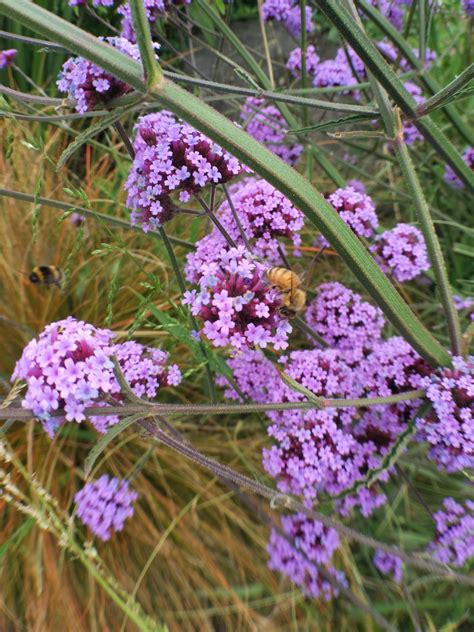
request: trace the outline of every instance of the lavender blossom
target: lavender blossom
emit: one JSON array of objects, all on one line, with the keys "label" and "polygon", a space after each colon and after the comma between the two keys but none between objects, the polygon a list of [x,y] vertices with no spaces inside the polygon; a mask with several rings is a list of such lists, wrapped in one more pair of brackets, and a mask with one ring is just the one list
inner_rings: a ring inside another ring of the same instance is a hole
[{"label": "lavender blossom", "polygon": [[[30,341],[24,350],[14,369],[12,380],[20,379],[25,381],[28,388],[21,406],[33,412],[34,416],[41,420],[45,429],[52,437],[61,423],[85,420],[85,409],[107,397],[118,404],[123,400],[120,387],[114,374],[113,355],[117,357],[120,366],[133,391],[140,396],[154,397],[159,386],[177,385],[181,378],[179,370],[175,365],[164,367],[168,355],[159,349],[147,349],[134,342],[113,345],[113,332],[70,318],[47,325],[38,338]],[[117,421],[116,417],[109,416],[90,419],[101,432]],[[63,409],[65,414],[52,417],[54,412]]]},{"label": "lavender blossom", "polygon": [[385,273],[390,274],[399,282],[409,281],[430,268],[427,250],[423,235],[418,228],[406,224],[400,223],[392,229],[384,232],[376,237],[375,242],[370,249],[374,254],[381,268]]},{"label": "lavender blossom", "polygon": [[446,511],[441,510],[435,513],[436,529],[435,537],[428,549],[440,562],[460,567],[474,557],[474,502],[466,499],[464,507],[451,498],[447,498],[442,501]]},{"label": "lavender blossom", "polygon": [[[152,28],[159,18],[163,17],[170,8],[174,6],[179,6],[191,4],[191,0],[144,0],[144,4],[145,12],[151,28]],[[136,41],[136,35],[133,26],[130,4],[127,2],[118,8],[118,12],[122,15],[121,32],[122,36],[134,44]]]},{"label": "lavender blossom", "polygon": [[[359,237],[371,238],[378,225],[378,221],[375,204],[369,195],[361,193],[351,186],[338,189],[327,197],[328,201],[344,221],[353,231]],[[320,236],[318,242],[323,247],[329,247],[329,242],[322,236]]]},{"label": "lavender blossom", "polygon": [[[71,57],[64,63],[57,82],[58,90],[67,94],[74,101],[76,111],[82,113],[93,110],[98,105],[104,105],[110,101],[129,92],[131,88],[125,83],[91,62],[81,57]],[[121,52],[138,61],[140,57],[138,47],[122,37],[109,37],[104,40]],[[159,48],[158,44],[154,45]]]},{"label": "lavender blossom", "polygon": [[469,310],[468,313],[469,319],[474,322],[474,298],[463,298],[457,295],[453,295],[453,300],[455,307],[458,311]]},{"label": "lavender blossom", "polygon": [[264,144],[274,153],[287,163],[293,165],[299,161],[304,147],[300,144],[292,143],[288,144],[284,142],[287,130],[287,127],[283,117],[277,108],[273,105],[264,105],[264,100],[256,97],[249,97],[246,101],[241,112],[241,118],[244,122],[246,130],[253,138]]},{"label": "lavender blossom", "polygon": [[[365,65],[353,49],[348,48],[347,51],[343,48],[339,48],[334,59],[331,59],[318,63],[312,74],[313,74],[312,84],[316,87],[352,86],[358,83],[358,80],[366,78]],[[341,94],[352,94],[355,98],[359,98],[359,93],[349,88],[341,91]]]},{"label": "lavender blossom", "polygon": [[[450,166],[446,165],[444,176],[444,180],[449,184],[457,188],[464,188],[464,184],[454,172]],[[474,147],[469,146],[471,147],[467,147],[462,156],[464,161],[473,172],[474,170]]]},{"label": "lavender blossom", "polygon": [[[301,48],[296,48],[290,52],[290,54],[286,66],[294,77],[301,78],[301,68],[302,52]],[[317,68],[320,60],[313,45],[309,45],[306,49],[306,71],[309,75],[313,75]]]},{"label": "lavender blossom", "polygon": [[417,425],[420,435],[420,439],[427,441],[430,445],[429,458],[435,461],[440,469],[451,472],[474,467],[474,356],[467,356],[469,358],[453,357],[453,368],[440,368],[429,378],[424,379],[427,386],[427,397],[431,402],[434,408],[422,419],[418,420]]},{"label": "lavender blossom", "polygon": [[265,267],[253,259],[242,245],[221,252],[216,260],[204,263],[200,272],[199,289],[186,292],[182,303],[190,305],[193,314],[200,317],[204,322],[202,332],[216,347],[229,346],[238,351],[256,346],[264,348],[270,345],[277,349],[285,349],[288,345],[287,338],[292,329],[291,325],[280,313],[281,299],[277,291],[271,289],[264,279]]},{"label": "lavender blossom", "polygon": [[[425,139],[419,131],[413,122],[404,122],[403,127],[404,135],[404,139],[407,145],[412,145],[416,141]],[[413,98],[416,104],[419,105],[425,100],[422,94],[421,88],[412,82],[405,82],[404,86]]]},{"label": "lavender blossom", "polygon": [[364,184],[360,181],[356,179],[352,179],[347,181],[347,185],[352,187],[354,189],[359,193],[363,194],[367,194],[367,190]]},{"label": "lavender blossom", "polygon": [[381,550],[377,550],[373,558],[374,565],[378,568],[379,571],[385,575],[392,575],[393,579],[397,583],[402,583],[403,565],[402,560],[398,557]]},{"label": "lavender blossom", "polygon": [[340,544],[339,536],[335,530],[324,526],[318,521],[309,520],[302,513],[281,518],[283,532],[287,535],[288,539],[273,528],[267,548],[270,557],[268,565],[270,569],[281,572],[302,589],[307,596],[315,598],[323,598],[327,601],[338,594],[338,590],[318,571],[318,567],[324,567],[329,574],[333,576],[336,581],[346,586],[347,582],[343,572],[335,570],[331,563],[333,554]]},{"label": "lavender blossom", "polygon": [[170,112],[164,110],[140,118],[135,128],[136,132],[134,147],[136,153],[125,188],[128,193],[127,203],[132,210],[131,217],[132,225],[140,224],[145,232],[159,227],[173,216],[177,208],[171,198],[172,193],[179,193],[179,200],[184,203],[190,199],[191,195],[199,193],[205,186],[228,182],[245,170],[238,160],[191,126],[176,119]]},{"label": "lavender blossom", "polygon": [[464,12],[467,17],[474,17],[474,0],[463,0],[463,6]]},{"label": "lavender blossom", "polygon": [[77,504],[77,514],[81,521],[99,538],[104,541],[109,540],[114,532],[121,531],[126,520],[134,514],[133,503],[138,499],[138,494],[134,491],[130,490],[128,481],[110,477],[106,473],[94,482],[88,483],[74,496]]},{"label": "lavender blossom", "polygon": [[[369,0],[370,4],[376,7],[390,22],[398,31],[402,31],[403,27],[405,11],[403,7],[408,4],[407,0]],[[362,15],[364,15],[362,11]]]},{"label": "lavender blossom", "polygon": [[10,67],[14,64],[17,54],[17,49],[8,49],[0,51],[0,70]]},{"label": "lavender blossom", "polygon": [[354,349],[369,350],[380,338],[385,322],[381,310],[362,300],[361,296],[338,282],[321,284],[316,290],[317,296],[308,306],[305,313],[305,319],[309,326],[325,340],[330,346],[342,349]]},{"label": "lavender blossom", "polygon": [[[260,350],[249,349],[228,360],[227,362],[233,373],[233,378],[243,395],[252,402],[261,403],[269,403],[273,401],[273,392],[276,383],[280,383],[281,381],[278,371],[272,362],[266,358]],[[223,376],[218,376],[216,381],[218,386],[225,387],[224,396],[231,400],[241,400],[240,395],[231,387]]]},{"label": "lavender blossom", "polygon": [[[413,69],[412,64],[402,55],[399,52],[393,45],[393,44],[385,40],[376,43],[376,46],[389,63],[395,63],[399,64],[399,67],[402,72],[408,72]],[[430,70],[437,56],[435,51],[427,48],[425,50],[425,58],[423,61],[424,70]],[[419,58],[419,49],[413,48],[412,50],[415,57]]]},{"label": "lavender blossom", "polygon": [[[265,0],[262,6],[262,13],[264,21],[269,21],[274,20],[278,22],[282,22],[289,32],[294,37],[300,37],[301,33],[301,11],[299,5],[298,0]],[[306,5],[305,10],[305,24],[307,32],[311,32],[315,29],[312,20],[312,11],[310,7]]]}]

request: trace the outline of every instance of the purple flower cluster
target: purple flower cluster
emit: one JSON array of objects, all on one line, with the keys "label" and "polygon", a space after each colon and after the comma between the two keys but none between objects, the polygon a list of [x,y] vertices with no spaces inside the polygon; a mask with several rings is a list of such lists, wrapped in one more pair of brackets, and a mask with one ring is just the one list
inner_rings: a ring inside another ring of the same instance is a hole
[{"label": "purple flower cluster", "polygon": [[463,0],[463,6],[465,14],[468,17],[474,17],[474,0]]},{"label": "purple flower cluster", "polygon": [[[352,86],[357,84],[358,80],[366,76],[365,66],[359,56],[350,47],[347,51],[343,48],[339,48],[334,59],[325,60],[321,62],[319,57],[316,52],[314,46],[311,45],[306,48],[306,71],[308,76],[312,77],[312,83],[316,87]],[[295,77],[300,78],[301,74],[301,61],[302,55],[301,48],[296,48],[290,54],[286,66]],[[358,97],[358,93],[353,91],[349,88],[341,93],[348,94],[352,92],[354,97]]]},{"label": "purple flower cluster", "polygon": [[[406,57],[400,54],[398,50],[393,45],[393,44],[383,39],[382,41],[375,43],[380,52],[386,59],[390,63],[398,63],[399,67],[402,72],[408,72],[414,68],[406,58]],[[425,70],[429,70],[432,66],[437,57],[436,52],[426,47],[425,53],[425,57],[423,64]],[[415,48],[412,49],[414,55],[419,59],[419,50]]]},{"label": "purple flower cluster", "polygon": [[158,227],[170,219],[177,209],[170,195],[179,192],[179,201],[188,202],[192,194],[197,194],[208,184],[226,183],[246,169],[234,157],[191,126],[176,119],[170,112],[164,110],[140,118],[136,126],[136,134],[134,145],[136,154],[125,187],[128,193],[127,203],[132,208],[131,219],[132,225],[140,224],[145,232]]},{"label": "purple flower cluster", "polygon": [[[180,370],[174,365],[165,368],[167,354],[159,350],[145,348],[133,342],[113,345],[113,332],[70,318],[47,325],[38,338],[29,342],[14,369],[12,380],[20,379],[25,381],[28,388],[22,406],[32,411],[34,415],[42,421],[46,431],[51,435],[64,420],[80,422],[85,419],[84,410],[106,396],[119,403],[122,399],[118,382],[114,374],[113,355],[117,357],[120,366],[135,393],[140,396],[154,397],[159,387],[178,384],[181,378]],[[101,432],[110,425],[117,422],[117,418],[110,416],[92,420]],[[64,408],[64,416],[52,417],[53,412]]]},{"label": "purple flower cluster", "polygon": [[[279,247],[285,252],[284,245],[278,244],[281,239],[289,239],[296,249],[301,243],[300,232],[304,225],[304,215],[284,195],[263,179],[247,179],[235,185],[230,191],[233,205],[247,240],[252,243],[252,253],[270,263],[282,263]],[[220,207],[217,214],[222,224],[236,243],[243,245],[242,236],[229,204],[226,200]]]},{"label": "purple flower cluster", "polygon": [[274,153],[287,163],[294,166],[299,160],[303,150],[303,145],[295,143],[284,143],[285,139],[287,127],[283,117],[277,108],[273,105],[265,105],[264,99],[253,97],[249,97],[246,101],[241,112],[241,118],[244,122],[246,131],[254,138],[265,145]]},{"label": "purple flower cluster", "polygon": [[[110,7],[114,5],[115,1],[116,0],[92,0],[92,3],[94,7],[102,6],[106,7]],[[77,6],[82,7],[87,6],[87,0],[69,0],[69,6]]]},{"label": "purple flower cluster", "polygon": [[[173,6],[178,6],[190,4],[192,0],[144,0],[144,6],[146,15],[151,27],[155,24],[157,20],[161,17]],[[118,12],[122,15],[121,32],[122,36],[129,40],[131,42],[136,42],[136,35],[133,26],[130,4],[128,2],[118,8]]]},{"label": "purple flower cluster", "polygon": [[459,357],[453,357],[453,368],[439,368],[431,377],[426,379],[427,389],[427,398],[431,401],[433,408],[424,418],[419,420],[417,424],[421,438],[430,444],[429,457],[435,461],[439,468],[451,472],[467,468],[474,468],[474,357],[470,356],[466,359]]},{"label": "purple flower cluster", "polygon": [[429,547],[429,551],[440,561],[446,564],[450,564],[461,567],[474,556],[474,502],[470,500],[466,500],[464,507],[451,498],[447,498],[442,502],[447,511],[440,510],[434,514],[436,525],[436,532],[434,540]]},{"label": "purple flower cluster", "polygon": [[[99,104],[105,104],[109,101],[125,94],[130,91],[130,87],[125,83],[91,62],[81,57],[70,57],[63,65],[62,70],[57,81],[57,85],[60,92],[67,93],[74,102],[76,111],[82,113],[93,110]],[[109,37],[104,40],[115,48],[136,60],[140,59],[138,46],[132,44],[126,39],[122,37]]]},{"label": "purple flower cluster", "polygon": [[104,541],[109,540],[113,533],[122,530],[125,522],[134,512],[133,503],[138,499],[138,494],[130,489],[128,481],[110,477],[106,473],[94,482],[88,483],[74,496],[77,504],[77,514],[81,521],[99,538]]},{"label": "purple flower cluster", "polygon": [[337,589],[318,571],[318,567],[325,567],[326,571],[338,582],[346,586],[347,582],[343,572],[335,570],[330,563],[334,552],[340,545],[339,536],[334,529],[327,528],[317,521],[310,520],[301,513],[281,518],[282,529],[288,539],[273,528],[267,548],[270,557],[269,562],[269,568],[281,572],[302,589],[307,596],[315,598],[323,597],[327,601],[338,594]]},{"label": "purple flower cluster", "polygon": [[382,330],[385,323],[382,311],[378,308],[363,300],[361,296],[338,282],[321,284],[316,290],[317,296],[308,306],[305,313],[305,319],[312,329],[320,335],[329,345],[340,349],[363,350],[369,349],[376,342],[380,340]]},{"label": "purple flower cluster", "polygon": [[401,583],[403,572],[403,565],[402,560],[398,557],[381,550],[377,550],[373,558],[374,564],[383,575],[392,575],[393,579],[396,583]]},{"label": "purple flower cluster", "polygon": [[[282,22],[293,37],[299,37],[301,34],[301,12],[298,0],[265,0],[262,6],[262,13],[264,21],[276,20],[274,21]],[[314,27],[312,20],[312,11],[310,7],[306,5],[305,10],[305,24],[307,33],[313,31]]]},{"label": "purple flower cluster", "polygon": [[8,49],[0,51],[0,70],[12,66],[15,61],[17,53],[17,49]]},{"label": "purple flower cluster", "polygon": [[455,307],[458,311],[465,310],[469,310],[468,314],[471,321],[474,321],[474,298],[463,298],[457,295],[453,295],[453,300]]},{"label": "purple flower cluster", "polygon": [[255,346],[266,347],[270,345],[277,349],[285,349],[288,345],[287,338],[292,329],[288,321],[280,313],[281,299],[276,290],[270,288],[264,277],[266,267],[255,261],[243,246],[220,251],[218,258],[203,264],[200,271],[199,290],[186,291],[183,302],[191,306],[192,313],[205,321],[202,333],[217,347],[230,346],[235,350],[240,350]]},{"label": "purple flower cluster", "polygon": [[391,229],[375,237],[375,242],[370,249],[374,254],[380,266],[385,273],[390,274],[399,282],[409,281],[430,268],[425,241],[421,231],[416,227],[401,223]]},{"label": "purple flower cluster", "polygon": [[[444,176],[444,180],[449,184],[457,188],[464,188],[464,184],[454,172],[450,166],[446,165]],[[463,158],[464,162],[468,165],[470,169],[474,171],[474,147],[468,146],[463,154]]]},{"label": "purple flower cluster", "polygon": [[398,31],[402,31],[405,12],[403,7],[410,3],[406,0],[369,0],[370,4],[376,7],[391,23]]},{"label": "purple flower cluster", "polygon": [[[351,186],[338,189],[327,197],[327,200],[345,222],[353,231],[358,237],[371,238],[378,225],[378,221],[375,204],[370,196],[357,190]],[[322,236],[320,236],[318,242],[323,247],[329,247],[329,242]]]},{"label": "purple flower cluster", "polygon": [[[280,377],[276,367],[263,355],[262,350],[248,349],[227,361],[232,370],[234,379],[243,395],[251,401],[258,403],[268,403],[272,402],[274,388],[276,383],[280,381]],[[218,376],[216,381],[218,386],[225,387],[224,396],[229,399],[234,400],[240,400],[240,395],[231,387],[229,387],[228,381],[222,376]]]},{"label": "purple flower cluster", "polygon": [[[182,375],[179,368],[176,364],[168,365],[168,354],[160,349],[148,348],[131,340],[113,347],[113,352],[118,362],[123,375],[134,394],[139,397],[152,400],[157,396],[159,389],[169,386],[177,386],[181,383]],[[92,416],[90,421],[98,432],[104,433],[113,425],[119,422],[119,417],[111,415],[105,416]],[[114,380],[108,396],[118,403],[123,399],[118,381]]]}]

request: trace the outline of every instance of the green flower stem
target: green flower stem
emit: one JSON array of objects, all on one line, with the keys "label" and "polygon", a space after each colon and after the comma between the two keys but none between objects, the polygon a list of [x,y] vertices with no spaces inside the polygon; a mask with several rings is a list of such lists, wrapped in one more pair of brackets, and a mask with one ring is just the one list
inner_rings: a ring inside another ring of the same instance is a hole
[{"label": "green flower stem", "polygon": [[[148,415],[212,415],[247,414],[274,411],[293,410],[304,410],[314,408],[360,408],[366,408],[371,406],[391,404],[419,399],[425,396],[425,389],[419,389],[390,396],[382,397],[346,399],[334,399],[318,398],[317,404],[311,401],[301,402],[286,402],[279,404],[201,404],[194,405],[182,404],[152,404],[148,402],[142,405],[136,404],[129,404],[122,406],[92,407],[87,408],[85,412],[86,416],[98,415],[97,416],[109,415],[128,416],[141,413]],[[7,408],[0,408],[0,420],[11,418],[20,421],[29,420],[33,418],[32,412],[23,408],[11,406]],[[61,411],[56,411],[51,417],[60,417],[65,414]]]},{"label": "green flower stem", "polygon": [[[373,75],[369,71],[369,77],[387,135],[394,139],[394,145],[399,164],[413,200],[418,221],[426,243],[430,260],[434,273],[447,323],[452,353],[458,356],[461,352],[461,333],[458,315],[453,302],[449,281],[443,255],[429,208],[404,139],[404,132],[398,108],[392,108],[386,92]],[[346,0],[347,7],[355,22],[363,28],[362,24],[353,0]]]},{"label": "green flower stem", "polygon": [[394,146],[405,181],[411,193],[416,213],[426,244],[446,320],[449,336],[452,355],[460,355],[462,347],[461,331],[458,313],[454,304],[448,275],[443,254],[426,198],[424,194],[413,163],[404,139],[403,127],[400,120],[398,110],[394,110],[398,119],[396,140]]},{"label": "green flower stem", "polygon": [[340,0],[318,0],[318,6],[338,30],[364,62],[366,66],[372,73],[407,117],[414,120],[414,124],[424,137],[434,148],[438,155],[442,157],[469,189],[474,188],[474,176],[471,170],[465,163],[460,155],[446,136],[428,116],[416,120],[416,102],[406,89],[400,79],[359,25]]},{"label": "green flower stem", "polygon": [[[148,97],[163,105],[218,143],[272,184],[291,200],[322,233],[341,256],[397,329],[428,362],[435,365],[450,364],[450,356],[420,322],[354,234],[329,204],[305,178],[234,124],[230,120],[196,97],[165,79]],[[19,3],[15,0],[0,0],[0,13],[18,21],[40,34],[63,43],[72,51],[88,58],[141,92],[145,90],[141,75],[141,67],[131,59],[39,6],[29,2]],[[367,58],[364,47],[361,54]]]},{"label": "green flower stem", "polygon": [[[367,16],[395,45],[413,68],[420,72],[419,77],[421,82],[428,91],[432,94],[438,93],[442,86],[429,74],[424,72],[424,64],[414,53],[411,46],[397,30],[378,9],[365,0],[356,0],[357,5]],[[443,108],[445,114],[454,126],[470,145],[474,145],[474,134],[471,128],[464,123],[457,110],[453,104],[446,104]],[[412,8],[416,7],[416,3],[412,2]]]},{"label": "green flower stem", "polygon": [[[122,229],[143,233],[142,229],[138,226],[131,226],[129,221],[98,212],[84,207],[64,202],[42,197],[36,197],[33,195],[8,189],[0,188],[0,197],[8,197],[19,200],[36,204],[40,206],[45,206],[58,209],[65,211],[76,212],[82,215]],[[195,245],[189,242],[173,237],[169,237],[170,241],[178,246],[181,246],[189,250],[195,249]],[[147,233],[160,238],[160,233],[152,230]]]},{"label": "green flower stem", "polygon": [[143,0],[130,0],[130,5],[134,27],[140,52],[140,55],[144,70],[147,88],[151,89],[158,85],[163,79],[163,73],[160,66],[157,61],[155,52],[152,41],[149,22],[145,10]]},{"label": "green flower stem", "polygon": [[417,108],[417,116],[420,117],[426,115],[434,110],[444,106],[449,99],[455,95],[468,85],[474,78],[474,64],[471,64],[459,74],[456,78],[430,98],[422,102]]}]

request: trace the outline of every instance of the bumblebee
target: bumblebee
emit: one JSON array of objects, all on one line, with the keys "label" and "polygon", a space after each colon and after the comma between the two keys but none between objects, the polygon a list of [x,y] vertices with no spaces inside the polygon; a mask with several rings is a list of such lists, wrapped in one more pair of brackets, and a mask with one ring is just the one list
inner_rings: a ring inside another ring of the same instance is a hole
[{"label": "bumblebee", "polygon": [[31,283],[44,285],[56,285],[61,288],[61,282],[63,278],[63,273],[61,269],[55,266],[36,266],[29,275],[29,279]]},{"label": "bumblebee", "polygon": [[306,304],[306,292],[300,288],[302,281],[300,277],[294,272],[286,268],[280,267],[272,267],[265,272],[265,276],[271,287],[278,290],[281,296],[282,306],[280,310],[283,315],[290,317],[294,316],[305,308]]}]

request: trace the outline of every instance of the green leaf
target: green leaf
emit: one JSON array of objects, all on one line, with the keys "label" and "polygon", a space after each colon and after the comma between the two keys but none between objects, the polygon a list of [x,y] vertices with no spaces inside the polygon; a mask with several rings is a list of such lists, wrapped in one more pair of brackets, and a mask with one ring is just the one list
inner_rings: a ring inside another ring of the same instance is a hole
[{"label": "green leaf", "polygon": [[90,474],[98,458],[104,451],[107,447],[119,434],[139,420],[144,417],[144,413],[143,412],[124,418],[118,423],[114,425],[103,435],[101,435],[99,439],[86,458],[84,462],[84,470],[87,477]]},{"label": "green leaf", "polygon": [[68,145],[59,158],[57,165],[57,170],[61,169],[67,161],[82,145],[86,143],[98,134],[120,119],[123,114],[131,108],[125,107],[113,111],[110,115],[101,118],[94,124],[78,135],[74,141]]},{"label": "green leaf", "polygon": [[296,134],[314,131],[320,131],[337,128],[343,125],[349,124],[360,121],[368,120],[372,120],[375,116],[367,114],[356,114],[342,117],[321,123],[306,127],[294,130],[292,129],[288,130],[287,134]]},{"label": "green leaf", "polygon": [[24,521],[0,546],[0,561],[8,551],[11,546],[15,546],[21,543],[28,534],[35,523],[34,518],[28,516]]},{"label": "green leaf", "polygon": [[170,316],[167,312],[161,311],[152,304],[150,302],[149,308],[151,312],[169,334],[173,338],[186,345],[193,353],[201,355],[198,342],[192,336],[189,332],[189,330],[176,319]]}]

